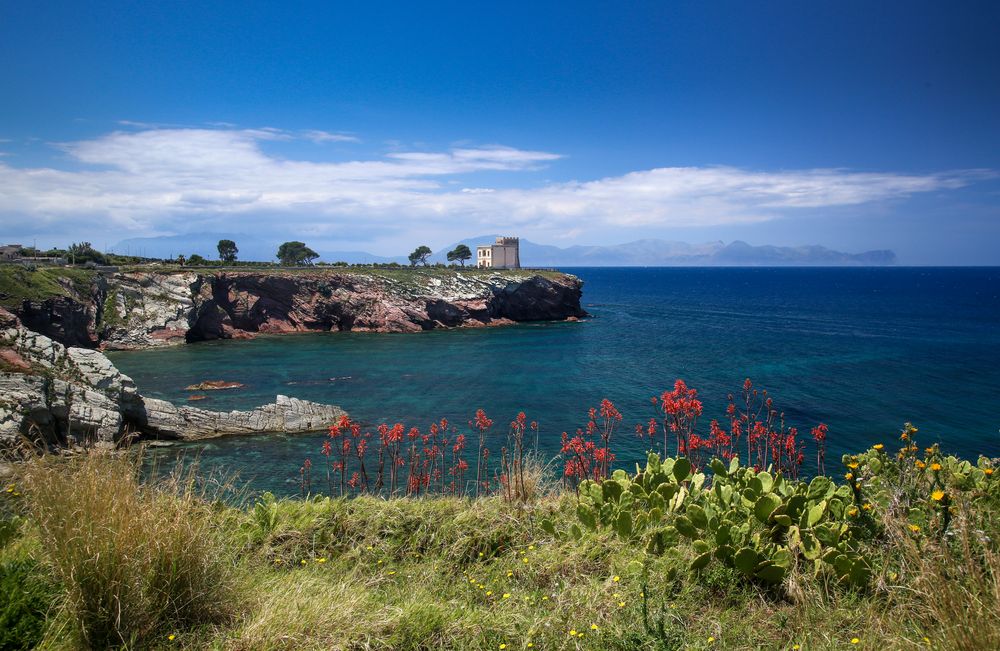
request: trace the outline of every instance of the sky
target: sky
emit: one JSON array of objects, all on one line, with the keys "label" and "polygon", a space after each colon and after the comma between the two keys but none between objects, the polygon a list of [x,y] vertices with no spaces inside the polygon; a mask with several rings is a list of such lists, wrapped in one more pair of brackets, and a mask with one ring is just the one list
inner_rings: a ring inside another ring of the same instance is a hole
[{"label": "sky", "polygon": [[424,243],[433,248],[483,233],[505,233],[552,245],[615,244],[648,237],[691,242],[744,240],[753,244],[818,244],[850,252],[892,248],[903,264],[1000,264],[1000,4],[993,2],[845,2],[398,2],[3,2],[0,13],[0,240],[43,246],[201,233],[304,241],[316,250],[363,250],[382,255],[401,255]]}]

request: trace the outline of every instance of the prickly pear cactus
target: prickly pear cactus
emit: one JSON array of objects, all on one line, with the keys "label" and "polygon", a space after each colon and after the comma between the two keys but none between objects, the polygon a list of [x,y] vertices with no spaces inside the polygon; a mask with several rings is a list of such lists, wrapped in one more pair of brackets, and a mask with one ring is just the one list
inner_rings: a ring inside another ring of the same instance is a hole
[{"label": "prickly pear cactus", "polygon": [[[712,478],[710,484],[705,474],[695,472],[688,458],[661,459],[650,452],[644,469],[637,466],[634,476],[620,469],[604,482],[587,481],[581,485],[577,513],[582,529],[575,525],[569,534],[577,539],[586,532],[612,531],[621,538],[643,544],[647,553],[658,554],[686,539],[696,552],[690,568],[698,571],[718,561],[739,571],[749,579],[765,583],[781,583],[794,563],[811,563],[817,572],[831,572],[845,583],[865,584],[871,570],[856,549],[856,531],[849,518],[856,496],[849,485],[838,486],[823,476],[809,482],[787,481],[781,475],[739,466],[735,458],[728,465],[717,459],[711,462]],[[545,522],[545,529],[556,535],[552,522]]]}]

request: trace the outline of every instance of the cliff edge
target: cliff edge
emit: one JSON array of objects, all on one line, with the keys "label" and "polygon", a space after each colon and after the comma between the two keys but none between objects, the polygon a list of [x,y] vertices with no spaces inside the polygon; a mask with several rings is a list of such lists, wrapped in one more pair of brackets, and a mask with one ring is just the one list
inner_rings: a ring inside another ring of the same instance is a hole
[{"label": "cliff edge", "polygon": [[440,328],[493,326],[528,321],[576,319],[587,315],[581,306],[582,281],[572,275],[554,272],[413,268],[220,270],[202,269],[128,270],[110,273],[90,272],[90,277],[82,277],[83,270],[40,269],[36,271],[0,269],[0,275],[20,274],[21,284],[7,280],[2,284],[19,288],[0,296],[0,300],[30,329],[68,346],[131,349],[217,339],[251,337],[258,333],[332,331],[410,332]]}]

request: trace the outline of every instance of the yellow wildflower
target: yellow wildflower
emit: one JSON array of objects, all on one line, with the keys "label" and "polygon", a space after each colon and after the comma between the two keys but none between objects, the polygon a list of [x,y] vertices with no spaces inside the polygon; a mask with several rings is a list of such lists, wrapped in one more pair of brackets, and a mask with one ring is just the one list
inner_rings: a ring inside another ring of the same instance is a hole
[{"label": "yellow wildflower", "polygon": [[498,648],[502,650],[507,648],[507,646],[505,643],[501,643]]},{"label": "yellow wildflower", "polygon": [[851,639],[850,643],[854,645],[859,644],[860,640],[860,639],[856,637]]},{"label": "yellow wildflower", "polygon": [[618,605],[621,609],[622,608],[626,605],[624,601],[620,601],[619,603],[618,601]]},{"label": "yellow wildflower", "polygon": [[531,642],[530,641],[527,645],[527,648],[533,648],[534,646],[535,645]]},{"label": "yellow wildflower", "polygon": [[326,562],[327,559],[324,557],[320,557],[322,558],[317,559],[316,562],[321,564]]},{"label": "yellow wildflower", "polygon": [[510,593],[504,593],[502,596],[503,599],[508,599],[511,597]]},{"label": "yellow wildflower", "polygon": [[876,444],[872,447],[877,451],[879,451],[883,450],[884,446],[883,444],[879,443],[880,444]]},{"label": "yellow wildflower", "polygon": [[491,591],[486,591],[486,595],[487,597],[492,596],[493,592]]},{"label": "yellow wildflower", "polygon": [[792,650],[795,651],[799,651],[800,647],[801,648],[799,644],[795,644],[792,646]]},{"label": "yellow wildflower", "polygon": [[389,570],[388,575],[395,575],[396,573],[396,571],[390,571]]},{"label": "yellow wildflower", "polygon": [[853,469],[851,470],[858,468],[859,464],[857,461],[852,461],[847,464],[848,468]]},{"label": "yellow wildflower", "polygon": [[941,464],[936,462],[935,462],[930,465],[931,470],[936,472],[941,470],[942,468]]},{"label": "yellow wildflower", "polygon": [[853,473],[848,472],[848,473],[845,474],[844,477],[846,480],[852,480],[853,478]]},{"label": "yellow wildflower", "polygon": [[304,559],[303,558],[300,562],[301,565],[306,565],[307,563],[308,562]]},{"label": "yellow wildflower", "polygon": [[574,629],[572,629],[569,631],[569,635],[574,637],[577,635],[577,631]]},{"label": "yellow wildflower", "polygon": [[911,531],[911,532],[916,533],[920,531],[920,527],[918,525],[914,524],[909,524],[908,527]]},{"label": "yellow wildflower", "polygon": [[858,515],[858,509],[855,507],[851,507],[848,512],[849,517],[854,517]]},{"label": "yellow wildflower", "polygon": [[871,503],[865,503],[862,508],[867,511],[872,509],[873,507]]},{"label": "yellow wildflower", "polygon": [[591,630],[598,630],[599,627],[595,624],[591,624]]},{"label": "yellow wildflower", "polygon": [[615,575],[612,580],[617,583],[618,582],[620,582],[620,576],[616,575]]},{"label": "yellow wildflower", "polygon": [[535,546],[533,545],[529,545],[528,549],[530,550],[534,550],[535,548]]},{"label": "yellow wildflower", "polygon": [[714,643],[715,639],[714,636],[710,636],[707,638],[707,642],[710,644]]},{"label": "yellow wildflower", "polygon": [[169,642],[174,640],[176,636],[174,634],[170,634],[168,637]]},{"label": "yellow wildflower", "polygon": [[926,464],[922,461],[918,460],[916,461],[915,462],[915,467],[921,470],[925,468]]},{"label": "yellow wildflower", "polygon": [[945,496],[945,492],[939,489],[932,492],[931,499],[935,501],[941,501]]},{"label": "yellow wildflower", "polygon": [[986,476],[990,476],[994,473],[994,469],[992,468],[985,468],[983,471]]}]

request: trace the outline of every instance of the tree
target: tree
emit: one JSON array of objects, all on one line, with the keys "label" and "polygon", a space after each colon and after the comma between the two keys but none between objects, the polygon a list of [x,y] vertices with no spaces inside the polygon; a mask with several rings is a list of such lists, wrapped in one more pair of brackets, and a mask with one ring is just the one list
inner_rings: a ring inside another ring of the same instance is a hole
[{"label": "tree", "polygon": [[189,256],[187,261],[189,265],[203,265],[206,263],[206,259],[196,253],[194,253]]},{"label": "tree", "polygon": [[415,266],[419,262],[426,266],[427,264],[427,258],[432,254],[432,250],[425,245],[421,245],[412,253],[408,256],[411,266]]},{"label": "tree", "polygon": [[472,257],[472,253],[468,246],[464,244],[460,244],[455,247],[455,249],[447,253],[447,259],[449,262],[460,261],[463,267],[466,261]]},{"label": "tree", "polygon": [[93,262],[96,264],[107,264],[107,260],[105,255],[93,248],[90,242],[72,243],[67,252],[68,256],[73,264],[84,264],[88,262]]},{"label": "tree", "polygon": [[227,263],[233,263],[237,258],[238,249],[235,242],[229,239],[220,239],[217,245],[220,260]]},{"label": "tree", "polygon": [[291,266],[311,264],[313,260],[320,256],[308,247],[302,242],[298,241],[290,241],[280,245],[276,256],[280,261],[282,265]]}]

